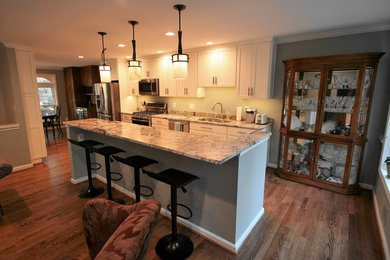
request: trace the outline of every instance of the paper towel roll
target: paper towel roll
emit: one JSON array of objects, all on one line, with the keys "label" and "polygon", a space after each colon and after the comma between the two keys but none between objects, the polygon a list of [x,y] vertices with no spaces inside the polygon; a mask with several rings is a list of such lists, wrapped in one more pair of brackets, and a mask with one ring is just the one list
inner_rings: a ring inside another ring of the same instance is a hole
[{"label": "paper towel roll", "polygon": [[236,119],[237,121],[241,121],[242,113],[242,107],[240,106],[238,106],[236,110]]}]

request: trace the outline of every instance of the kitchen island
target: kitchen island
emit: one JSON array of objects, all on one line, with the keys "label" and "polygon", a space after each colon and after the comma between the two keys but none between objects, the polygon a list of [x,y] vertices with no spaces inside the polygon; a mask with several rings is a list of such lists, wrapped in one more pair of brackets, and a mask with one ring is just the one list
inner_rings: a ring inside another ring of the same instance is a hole
[{"label": "kitchen island", "polygon": [[[178,191],[178,202],[184,204],[192,209],[193,215],[190,220],[177,219],[191,229],[205,236],[231,251],[237,251],[254,226],[264,213],[263,205],[265,174],[267,159],[267,150],[270,133],[255,132],[237,140],[227,140],[200,134],[193,134],[173,131],[115,121],[107,121],[96,119],[88,119],[66,122],[68,137],[75,140],[90,139],[120,148],[127,152],[122,156],[140,155],[156,160],[160,163],[147,167],[148,170],[158,172],[168,168],[174,168],[198,176],[200,179],[188,185],[186,193]],[[69,149],[72,166],[72,182],[77,183],[87,179],[84,149],[69,143]],[[141,184],[152,187],[154,191],[152,198],[160,201],[163,207],[162,214],[170,215],[166,208],[170,201],[170,187],[163,183],[155,181],[146,175],[141,175]],[[132,190],[134,186],[132,168],[115,161],[110,164],[113,172],[121,172],[123,177],[114,187],[134,197]],[[101,155],[92,154],[92,160],[102,164],[102,168],[96,172],[99,179],[105,181],[104,159]],[[188,214],[179,208],[179,214]]]}]

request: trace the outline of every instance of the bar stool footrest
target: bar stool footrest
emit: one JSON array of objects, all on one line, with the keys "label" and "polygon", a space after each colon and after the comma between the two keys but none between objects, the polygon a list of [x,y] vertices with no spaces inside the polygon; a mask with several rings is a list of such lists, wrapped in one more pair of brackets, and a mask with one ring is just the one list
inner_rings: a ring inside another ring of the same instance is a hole
[{"label": "bar stool footrest", "polygon": [[[140,192],[140,195],[146,197],[151,197],[154,193],[153,189],[151,187],[143,185],[140,185],[140,189],[143,188],[149,190],[149,194],[147,194]],[[134,192],[136,190],[134,186],[133,188]]]},{"label": "bar stool footrest", "polygon": [[[184,215],[177,214],[177,217],[179,217],[187,220],[192,218],[192,210],[187,206],[183,204],[177,203],[177,207],[178,206],[185,208],[190,213],[188,217],[182,216]],[[169,204],[168,203],[167,208],[170,212],[172,211],[171,208],[171,204]]]},{"label": "bar stool footrest", "polygon": [[[123,177],[123,175],[121,173],[117,172],[111,172],[111,180],[116,181],[120,181]],[[112,177],[112,175],[117,175],[120,177],[114,178]]]},{"label": "bar stool footrest", "polygon": [[[93,162],[89,165],[91,165],[91,170],[96,170],[94,171],[101,169],[101,167],[102,167],[100,163]],[[95,167],[92,167],[92,165],[96,165],[96,169]]]}]

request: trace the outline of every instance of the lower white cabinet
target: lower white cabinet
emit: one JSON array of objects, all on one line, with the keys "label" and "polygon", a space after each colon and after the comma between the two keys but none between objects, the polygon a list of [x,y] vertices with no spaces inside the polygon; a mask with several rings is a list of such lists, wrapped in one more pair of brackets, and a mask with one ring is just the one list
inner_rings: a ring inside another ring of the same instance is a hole
[{"label": "lower white cabinet", "polygon": [[169,123],[168,119],[158,118],[153,118],[152,116],[152,127],[158,128],[166,130],[170,129],[169,128]]},{"label": "lower white cabinet", "polygon": [[235,127],[228,127],[227,138],[232,140],[244,137],[249,134],[250,134],[257,131],[254,129],[239,128]]}]

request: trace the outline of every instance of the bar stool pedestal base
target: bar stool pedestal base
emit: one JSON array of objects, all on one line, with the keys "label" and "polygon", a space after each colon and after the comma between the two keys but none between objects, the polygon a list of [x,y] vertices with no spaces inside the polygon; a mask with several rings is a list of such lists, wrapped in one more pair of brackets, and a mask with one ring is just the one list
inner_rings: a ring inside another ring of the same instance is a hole
[{"label": "bar stool pedestal base", "polygon": [[186,259],[192,254],[193,250],[193,244],[191,240],[187,237],[181,234],[177,234],[177,239],[172,239],[172,234],[170,234],[165,236],[159,240],[156,246],[156,252],[159,257],[164,260],[167,259]]},{"label": "bar stool pedestal base", "polygon": [[102,187],[95,187],[89,188],[91,187],[85,187],[79,192],[78,196],[81,198],[92,198],[100,195],[105,192],[103,191],[106,190]]}]

